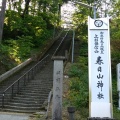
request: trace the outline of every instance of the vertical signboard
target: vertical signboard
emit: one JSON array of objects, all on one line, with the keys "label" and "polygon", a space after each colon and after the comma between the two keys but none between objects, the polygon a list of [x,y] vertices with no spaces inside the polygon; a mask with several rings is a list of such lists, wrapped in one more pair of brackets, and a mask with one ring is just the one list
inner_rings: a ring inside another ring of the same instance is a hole
[{"label": "vertical signboard", "polygon": [[112,118],[112,98],[111,77],[111,66],[110,53],[110,49],[109,24],[109,19],[107,18],[91,19],[93,18],[88,17],[88,31],[89,57],[89,101],[90,117],[107,117]]}]

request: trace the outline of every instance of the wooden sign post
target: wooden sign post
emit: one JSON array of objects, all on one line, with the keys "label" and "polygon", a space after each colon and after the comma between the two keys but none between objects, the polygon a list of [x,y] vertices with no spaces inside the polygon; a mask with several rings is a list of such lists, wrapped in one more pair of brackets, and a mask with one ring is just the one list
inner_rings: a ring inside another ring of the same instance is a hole
[{"label": "wooden sign post", "polygon": [[57,56],[52,58],[54,60],[54,64],[53,79],[53,100],[52,115],[52,120],[62,120],[62,99],[63,85],[63,60],[65,60],[65,57],[60,56]]}]

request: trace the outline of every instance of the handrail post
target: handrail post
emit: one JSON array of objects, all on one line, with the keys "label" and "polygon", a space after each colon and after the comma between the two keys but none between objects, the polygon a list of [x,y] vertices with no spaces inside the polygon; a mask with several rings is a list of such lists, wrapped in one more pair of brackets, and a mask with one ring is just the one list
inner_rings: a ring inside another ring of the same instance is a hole
[{"label": "handrail post", "polygon": [[72,45],[72,64],[74,61],[74,43],[75,39],[74,41],[75,37],[75,30],[73,30],[73,34]]},{"label": "handrail post", "polygon": [[34,71],[36,74],[36,71],[37,67],[35,65],[35,69]]},{"label": "handrail post", "polygon": [[32,79],[34,79],[34,67],[32,70]]},{"label": "handrail post", "polygon": [[2,97],[2,108],[4,108],[4,96],[5,94],[3,92]]},{"label": "handrail post", "polygon": [[32,70],[30,70],[30,76],[29,74],[30,78],[29,76],[30,80],[32,77]]},{"label": "handrail post", "polygon": [[28,73],[28,82],[29,80],[29,71]]},{"label": "handrail post", "polygon": [[14,85],[12,85],[12,99],[13,97]]},{"label": "handrail post", "polygon": [[19,79],[18,82],[18,86],[17,93],[19,93]]},{"label": "handrail post", "polygon": [[25,85],[26,75],[24,75],[24,87]]}]

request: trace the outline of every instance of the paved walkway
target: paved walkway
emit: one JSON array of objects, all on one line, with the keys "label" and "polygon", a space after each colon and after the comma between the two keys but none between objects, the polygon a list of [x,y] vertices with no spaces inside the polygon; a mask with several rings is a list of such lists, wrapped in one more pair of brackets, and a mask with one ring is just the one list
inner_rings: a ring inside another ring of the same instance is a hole
[{"label": "paved walkway", "polygon": [[0,120],[29,120],[29,114],[25,114],[17,113],[12,113],[4,112],[0,112]]}]

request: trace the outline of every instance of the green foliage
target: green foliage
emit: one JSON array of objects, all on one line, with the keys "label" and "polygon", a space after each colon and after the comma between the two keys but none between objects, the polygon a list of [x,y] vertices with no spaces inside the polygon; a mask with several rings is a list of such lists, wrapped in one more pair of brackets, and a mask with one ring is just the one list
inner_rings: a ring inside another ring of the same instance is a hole
[{"label": "green foliage", "polygon": [[120,118],[120,110],[117,109],[119,108],[114,107],[113,110],[113,114],[114,112],[113,117],[114,118],[117,120],[119,120]]},{"label": "green foliage", "polygon": [[69,99],[71,104],[75,106],[76,106],[77,109],[80,109],[82,107],[88,107],[88,98],[89,100],[88,95],[89,97],[88,92],[88,72],[86,64],[87,66],[87,59],[84,57],[79,57],[78,59],[78,63],[72,65],[70,70],[69,71],[69,75],[71,78],[70,84],[70,88]]},{"label": "green foliage", "polygon": [[[73,23],[76,29],[76,35],[78,39],[86,40],[87,36],[87,30],[88,32],[87,23],[87,15],[84,14],[88,14],[84,12],[86,12],[86,9],[82,9],[82,11],[80,8],[80,11],[76,12],[73,17],[73,21],[75,21]],[[84,19],[81,19],[82,18]]]},{"label": "green foliage", "polygon": [[120,39],[120,18],[116,19],[118,20],[113,20],[111,24],[111,38],[112,40],[116,40]]},{"label": "green foliage", "polygon": [[32,37],[30,36],[21,36],[23,37],[18,37],[18,39],[16,40],[12,39],[8,40],[7,39],[5,43],[9,46],[8,47],[9,56],[13,59],[18,63],[20,63],[24,60],[30,56],[31,50],[31,49],[34,45],[32,43]]},{"label": "green foliage", "polygon": [[118,106],[118,101],[119,97],[117,89],[117,77],[116,70],[116,66],[120,61],[120,51],[119,53],[120,49],[120,40],[112,40],[111,43],[111,56],[112,60],[111,58],[112,62],[112,87],[113,101],[114,110],[114,114],[113,114],[116,119],[120,118],[120,113],[119,115],[120,112],[117,110]]},{"label": "green foliage", "polygon": [[[26,59],[30,57],[32,51],[34,51],[39,48],[40,50],[46,43],[47,45],[48,40],[50,40],[53,35],[54,24],[57,28],[58,16],[58,4],[62,4],[62,0],[52,1],[54,0],[45,1],[47,0],[31,0],[29,3],[22,0],[21,0],[17,2],[15,1],[7,1],[7,8],[5,16],[4,25],[3,35],[3,39],[0,50],[1,51],[1,55],[0,59],[4,65],[13,66],[8,62],[7,62],[4,60],[3,59],[7,57],[11,63],[11,59],[14,64],[15,61],[15,65],[20,63]],[[13,67],[8,67],[11,68]]]},{"label": "green foliage", "polygon": [[110,11],[110,16],[111,14],[112,18],[110,21],[111,33],[110,31],[111,35],[111,39],[114,40],[119,40],[120,38],[120,13],[119,15],[120,11],[120,1],[118,0],[119,1],[114,1],[114,3],[112,7],[114,8],[112,9],[114,10]]},{"label": "green foliage", "polygon": [[[14,60],[10,58],[9,53],[9,47],[6,45],[0,44],[0,64],[1,64],[6,68],[4,68],[6,71],[12,68],[18,64],[14,61]],[[4,70],[3,72],[5,72]]]},{"label": "green foliage", "polygon": [[112,87],[113,91],[112,89],[113,102],[113,106],[117,108],[118,106],[118,99],[119,99],[118,95],[117,86],[117,82],[115,78],[115,76],[112,80]]},{"label": "green foliage", "polygon": [[82,56],[83,55],[87,55],[88,53],[88,40],[87,39],[83,40],[84,39],[80,40],[81,44],[80,45],[80,55]]},{"label": "green foliage", "polygon": [[74,77],[79,76],[80,78],[80,71],[77,65],[73,65],[75,66],[72,66],[69,72],[69,76],[72,77]]},{"label": "green foliage", "polygon": [[53,34],[53,33],[52,29],[51,31],[48,31],[47,29],[45,30],[39,30],[35,37],[34,38],[33,42],[35,46],[36,47],[40,47],[46,43],[47,42],[49,42],[46,40],[50,39]]},{"label": "green foliage", "polygon": [[111,56],[112,60],[111,58],[112,62],[112,71],[113,77],[116,77],[116,66],[120,61],[120,40],[112,40],[111,43]]},{"label": "green foliage", "polygon": [[79,65],[77,64],[75,65],[73,65],[70,70],[70,77],[72,77],[70,83],[70,94],[69,98],[70,102],[74,105],[79,109],[82,107],[88,107],[88,79],[87,70],[85,66],[84,65],[80,65],[85,67],[82,67],[78,68]]},{"label": "green foliage", "polygon": [[[45,41],[52,35],[52,31],[48,29],[47,28],[47,24],[49,24],[45,22],[48,22],[42,19],[44,19],[42,15],[37,16],[27,15],[24,17],[24,20],[17,12],[13,11],[7,11],[6,15],[4,31],[5,31],[4,34],[4,39],[17,39],[17,36],[32,36],[33,40],[32,38],[32,43],[37,47],[41,46],[44,42]],[[45,18],[48,20],[51,18]]]},{"label": "green foliage", "polygon": [[3,31],[4,35],[3,33],[3,39],[15,38],[15,37],[20,35],[25,32],[26,32],[24,28],[26,27],[23,25],[23,21],[19,15],[16,11],[12,11],[8,10],[6,11],[6,15],[4,23],[4,33]]}]

